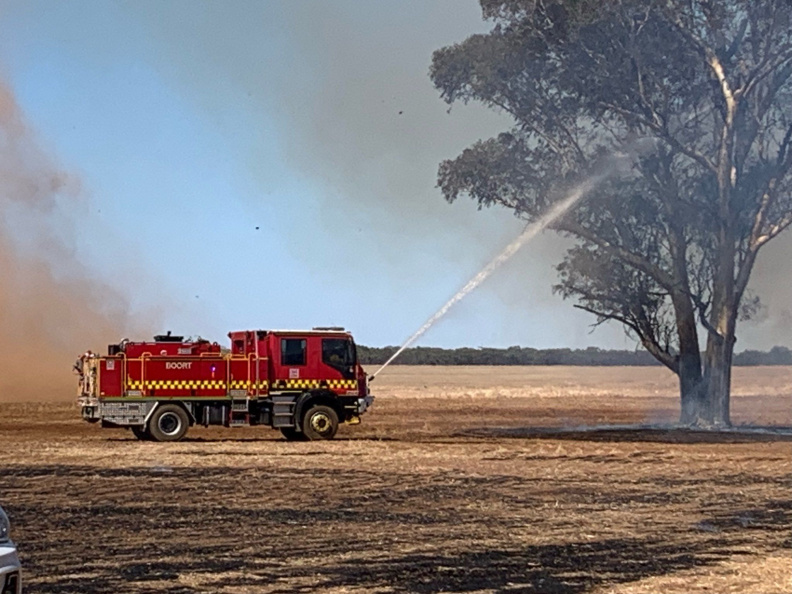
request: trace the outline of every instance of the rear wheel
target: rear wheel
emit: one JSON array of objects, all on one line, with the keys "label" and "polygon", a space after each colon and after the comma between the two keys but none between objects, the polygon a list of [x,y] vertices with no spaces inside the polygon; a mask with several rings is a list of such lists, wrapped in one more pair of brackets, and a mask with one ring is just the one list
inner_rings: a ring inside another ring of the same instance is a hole
[{"label": "rear wheel", "polygon": [[149,427],[148,432],[155,441],[177,441],[183,438],[189,427],[189,418],[186,412],[182,407],[172,404],[165,404],[158,407],[154,412],[149,423]]},{"label": "rear wheel", "polygon": [[338,416],[334,409],[328,406],[322,405],[317,405],[312,407],[304,414],[302,423],[303,433],[308,440],[328,440],[333,438],[337,431],[338,427]]},{"label": "rear wheel", "polygon": [[150,440],[151,438],[148,432],[145,427],[141,426],[131,426],[131,430],[136,438],[139,440]]}]

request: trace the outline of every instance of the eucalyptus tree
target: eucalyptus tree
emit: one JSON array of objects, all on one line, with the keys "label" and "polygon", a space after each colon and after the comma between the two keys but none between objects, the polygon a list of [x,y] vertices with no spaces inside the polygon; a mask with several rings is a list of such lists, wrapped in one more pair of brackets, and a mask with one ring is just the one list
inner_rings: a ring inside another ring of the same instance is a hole
[{"label": "eucalyptus tree", "polygon": [[429,76],[447,103],[476,101],[510,116],[514,124],[498,136],[478,142],[439,166],[438,185],[449,202],[466,194],[481,206],[504,205],[526,220],[536,220],[570,185],[601,170],[609,154],[619,151],[635,155],[631,171],[600,183],[586,201],[554,224],[555,230],[575,240],[559,267],[559,292],[602,320],[617,320],[655,357],[679,376],[682,423],[728,425],[731,368],[738,321],[754,313],[759,301],[746,290],[760,249],[792,225],[792,5],[791,0],[480,0],[484,18],[492,23],[491,31],[435,51]]}]

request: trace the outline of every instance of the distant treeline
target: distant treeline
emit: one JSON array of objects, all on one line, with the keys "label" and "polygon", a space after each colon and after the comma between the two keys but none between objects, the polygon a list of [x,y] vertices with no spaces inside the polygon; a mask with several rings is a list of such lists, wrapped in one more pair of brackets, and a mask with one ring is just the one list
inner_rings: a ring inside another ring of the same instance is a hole
[{"label": "distant treeline", "polygon": [[[489,348],[469,348],[447,349],[431,347],[418,347],[406,349],[394,363],[404,365],[560,365],[583,366],[654,366],[660,364],[646,351],[606,350],[594,347],[583,349],[537,349],[514,346],[505,349]],[[767,352],[748,350],[735,354],[734,366],[781,365],[792,365],[792,349],[778,346]],[[358,352],[361,363],[365,365],[383,364],[397,351],[398,347],[390,346],[380,348],[358,345]]]}]

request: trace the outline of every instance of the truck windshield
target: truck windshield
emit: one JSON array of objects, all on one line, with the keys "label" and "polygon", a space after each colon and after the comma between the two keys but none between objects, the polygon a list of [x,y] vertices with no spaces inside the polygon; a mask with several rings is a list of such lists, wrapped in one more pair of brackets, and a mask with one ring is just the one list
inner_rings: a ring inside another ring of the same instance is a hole
[{"label": "truck windshield", "polygon": [[356,363],[356,356],[354,345],[351,340],[347,339],[333,338],[326,338],[322,340],[322,361],[327,365],[339,371],[348,379],[354,378],[354,370]]}]

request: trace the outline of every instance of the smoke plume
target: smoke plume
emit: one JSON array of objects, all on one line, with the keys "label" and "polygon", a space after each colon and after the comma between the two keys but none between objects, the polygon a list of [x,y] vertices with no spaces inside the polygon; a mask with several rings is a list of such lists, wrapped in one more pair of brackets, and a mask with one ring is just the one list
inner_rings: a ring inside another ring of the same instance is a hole
[{"label": "smoke plume", "polygon": [[737,350],[752,349],[769,349],[776,346],[792,347],[792,286],[789,254],[792,253],[792,231],[788,230],[765,247],[760,254],[750,284],[750,290],[761,299],[763,307],[754,320],[743,323],[738,329],[738,341],[736,345]]},{"label": "smoke plume", "polygon": [[[278,223],[291,236],[309,237],[293,255],[318,284],[332,286],[334,303],[360,302],[353,315],[331,314],[337,323],[352,327],[361,343],[391,344],[399,340],[467,276],[479,269],[521,230],[523,224],[504,208],[479,211],[472,201],[445,202],[436,186],[438,165],[474,143],[511,127],[509,117],[480,105],[455,105],[451,113],[428,77],[433,51],[492,27],[481,19],[481,6],[476,0],[413,0],[396,3],[337,0],[331,3],[276,0],[255,4],[202,4],[202,11],[190,11],[187,4],[169,3],[153,11],[143,4],[128,4],[130,15],[147,31],[157,70],[220,126],[231,99],[245,98],[241,109],[261,139],[276,138],[284,165],[305,187],[303,197],[295,201],[295,216]],[[588,333],[591,317],[560,302],[551,289],[555,276],[552,264],[562,257],[564,241],[548,232],[506,265],[507,270],[455,311],[426,338],[427,344],[521,344],[585,347],[593,342],[623,346],[623,331],[617,327],[599,330],[593,340]],[[265,201],[285,201],[293,191],[279,191],[262,148],[250,152],[250,169]],[[354,274],[361,274],[360,282],[344,281]]]},{"label": "smoke plume", "polygon": [[75,382],[70,370],[72,362],[84,349],[119,340],[127,325],[127,304],[119,292],[91,277],[88,268],[79,261],[75,244],[75,220],[73,215],[88,206],[81,196],[78,180],[58,167],[37,142],[34,134],[26,124],[11,90],[5,83],[0,82],[0,206],[3,215],[0,221],[0,304],[0,401],[67,399],[75,395]]}]

